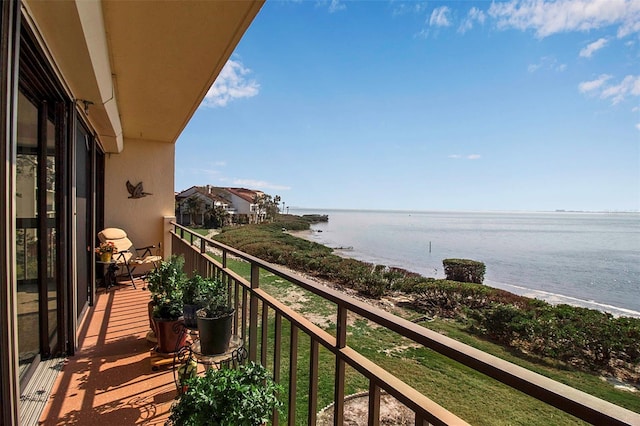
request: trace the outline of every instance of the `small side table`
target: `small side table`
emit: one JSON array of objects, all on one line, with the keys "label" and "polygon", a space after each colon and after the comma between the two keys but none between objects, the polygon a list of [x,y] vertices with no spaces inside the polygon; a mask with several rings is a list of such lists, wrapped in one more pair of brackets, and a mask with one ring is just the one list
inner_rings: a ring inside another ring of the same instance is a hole
[{"label": "small side table", "polygon": [[113,288],[116,284],[116,273],[118,270],[117,262],[113,259],[108,262],[104,262],[100,260],[96,260],[96,263],[102,266],[103,270],[103,283],[105,287],[105,291],[109,290],[112,286]]},{"label": "small side table", "polygon": [[[174,380],[179,393],[182,393],[182,381],[184,380],[182,376],[186,373],[188,375],[197,374],[199,365],[204,366],[204,370],[212,369],[231,368],[243,363],[248,357],[248,353],[244,346],[243,340],[238,336],[232,336],[228,350],[222,354],[208,355],[202,354],[200,348],[200,340],[196,338],[176,352],[174,362]],[[191,367],[192,371],[189,371]]]}]

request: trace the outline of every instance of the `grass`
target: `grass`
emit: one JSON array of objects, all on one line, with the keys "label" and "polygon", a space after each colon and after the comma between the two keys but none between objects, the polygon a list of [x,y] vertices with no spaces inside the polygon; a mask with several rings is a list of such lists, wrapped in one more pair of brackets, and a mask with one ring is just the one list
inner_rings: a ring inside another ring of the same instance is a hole
[{"label": "grass", "polygon": [[[373,326],[362,318],[356,319],[348,326],[348,345],[355,349],[441,405],[473,424],[574,424],[580,421],[554,408],[423,347],[419,347],[386,329]],[[493,355],[633,411],[640,412],[640,395],[616,389],[596,375],[582,372],[552,360],[528,357],[469,333],[463,324],[450,320],[439,320],[420,324],[426,327]],[[296,287],[282,279],[262,270],[260,278],[261,287],[279,300],[289,304],[298,312],[310,319],[322,318],[321,324],[330,334],[335,334],[335,306],[324,299]],[[296,424],[306,424],[306,410],[308,399],[309,337],[300,332],[297,374]],[[320,409],[333,401],[333,387],[334,357],[328,350],[321,348],[319,362],[322,373],[318,387]],[[368,381],[354,370],[347,368],[346,394],[368,390]],[[282,381],[288,386],[290,326],[283,323]],[[234,243],[271,245],[280,243],[270,238],[264,230],[252,230],[251,235],[233,234],[240,238],[251,238],[246,241],[234,241]],[[248,279],[250,266],[246,263],[229,260],[229,267]],[[411,321],[422,315],[408,309],[398,309],[395,314]],[[302,243],[285,243],[301,251],[308,249],[306,240],[294,238]],[[269,330],[269,350],[273,348],[273,330]],[[294,237],[279,232],[277,238],[283,240]],[[269,353],[267,359],[272,360],[273,354]]]},{"label": "grass", "polygon": [[210,230],[206,228],[189,228],[192,232],[203,236],[207,236],[208,235]]},{"label": "grass", "polygon": [[[365,318],[352,318],[348,327],[348,345],[400,378],[428,397],[470,423],[481,425],[562,425],[583,424],[580,420],[426,348],[418,346],[388,329],[370,324]],[[640,395],[619,390],[595,375],[584,373],[551,361],[519,356],[505,348],[466,332],[463,324],[448,320],[436,320],[422,325],[471,346],[633,411],[640,412]],[[260,287],[278,299],[293,306],[295,310],[309,318],[327,318],[322,327],[335,336],[335,305],[266,271],[261,271]],[[297,363],[296,424],[305,425],[307,421],[309,361],[310,357],[309,337],[300,332]],[[321,347],[319,361],[319,409],[333,402],[335,359],[329,351]],[[281,381],[288,393],[290,325],[283,319]],[[368,390],[368,381],[353,368],[347,368],[346,395]],[[228,259],[229,267],[248,279],[251,270],[248,263]],[[272,370],[274,330],[270,319],[268,358]],[[401,309],[394,313],[409,319],[416,319],[420,314],[407,309]]]}]

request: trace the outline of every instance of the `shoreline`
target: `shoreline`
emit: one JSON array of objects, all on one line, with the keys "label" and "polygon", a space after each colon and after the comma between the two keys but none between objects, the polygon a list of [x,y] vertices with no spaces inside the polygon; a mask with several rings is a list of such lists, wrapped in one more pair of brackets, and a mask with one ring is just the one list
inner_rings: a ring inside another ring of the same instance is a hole
[{"label": "shoreline", "polygon": [[[625,308],[618,307],[595,301],[590,301],[555,293],[525,287],[514,284],[497,282],[489,280],[485,280],[482,284],[494,288],[504,290],[520,296],[538,299],[553,305],[565,304],[577,307],[591,309],[603,312],[609,313],[615,317],[625,317],[640,318],[640,312]],[[372,262],[360,259],[350,256],[347,249],[334,248],[317,241],[313,237],[317,232],[312,229],[301,231],[285,231],[290,235],[323,245],[332,249],[335,255],[345,258],[350,258],[366,262]]]}]

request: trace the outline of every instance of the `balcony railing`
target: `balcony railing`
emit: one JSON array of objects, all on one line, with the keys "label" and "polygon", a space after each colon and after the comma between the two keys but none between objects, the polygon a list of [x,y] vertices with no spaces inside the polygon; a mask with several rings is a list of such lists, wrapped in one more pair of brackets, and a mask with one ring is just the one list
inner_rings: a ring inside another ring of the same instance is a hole
[{"label": "balcony railing", "polygon": [[[367,379],[369,392],[368,425],[379,425],[380,396],[382,392],[389,393],[415,413],[415,425],[460,425],[466,422],[439,405],[351,346],[347,330],[347,318],[354,315],[364,318],[376,326],[384,327],[419,345],[430,349],[567,413],[593,424],[620,425],[640,425],[640,415],[464,344],[353,298],[235,249],[195,234],[185,227],[172,223],[172,253],[185,256],[185,271],[196,271],[203,276],[220,278],[229,284],[235,309],[234,331],[244,339],[251,360],[260,362],[274,372],[275,381],[285,380],[288,424],[295,425],[297,392],[307,393],[306,414],[307,424],[317,424],[319,375],[329,372],[319,370],[320,345],[333,357],[333,380],[334,425],[342,425],[344,416],[346,370],[349,365]],[[270,273],[335,305],[335,333],[329,333],[261,288],[261,271]],[[250,279],[245,279],[227,266],[230,258],[243,260],[250,265]],[[298,389],[298,371],[308,371],[308,388]],[[309,364],[306,370],[296,364],[302,351],[309,352]],[[283,355],[283,335],[289,335],[288,354]],[[288,374],[281,375],[282,366],[288,364]],[[289,328],[283,327],[283,319],[289,322]],[[276,426],[280,420],[274,416],[273,422]],[[301,338],[300,333],[308,337]]]}]

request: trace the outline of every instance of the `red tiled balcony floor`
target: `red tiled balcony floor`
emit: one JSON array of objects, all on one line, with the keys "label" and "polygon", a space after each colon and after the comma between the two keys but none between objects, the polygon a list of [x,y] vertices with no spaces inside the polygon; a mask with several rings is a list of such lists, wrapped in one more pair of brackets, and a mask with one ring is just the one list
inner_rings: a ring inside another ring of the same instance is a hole
[{"label": "red tiled balcony floor", "polygon": [[94,306],[88,310],[79,332],[79,349],[75,355],[69,358],[57,379],[48,402],[40,419],[40,425],[163,425],[168,417],[169,409],[176,395],[176,389],[171,368],[164,367],[156,372],[152,371],[150,363],[150,349],[154,346],[145,339],[149,328],[147,304],[150,299],[150,292],[141,289],[144,284],[139,280],[136,290],[123,284],[105,293],[101,291]]}]

